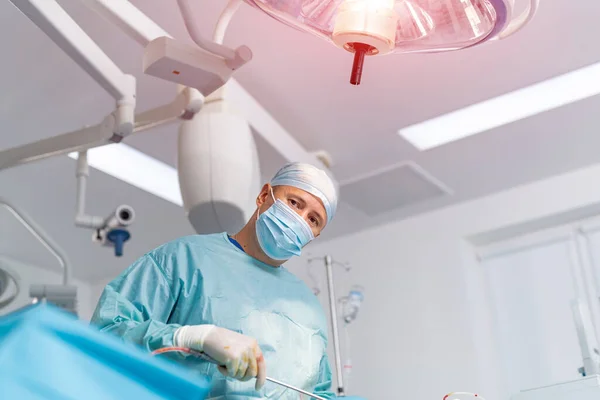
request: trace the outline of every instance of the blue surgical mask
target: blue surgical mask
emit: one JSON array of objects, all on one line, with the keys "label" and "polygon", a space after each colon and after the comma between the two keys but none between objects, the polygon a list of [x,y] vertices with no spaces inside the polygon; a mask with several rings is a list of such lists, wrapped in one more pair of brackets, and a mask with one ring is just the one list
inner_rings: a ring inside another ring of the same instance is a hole
[{"label": "blue surgical mask", "polygon": [[274,260],[287,260],[294,256],[300,256],[302,248],[315,238],[311,229],[304,219],[282,201],[275,198],[271,191],[275,203],[268,209],[257,217],[256,227],[256,231],[259,244],[264,253],[270,258]]}]

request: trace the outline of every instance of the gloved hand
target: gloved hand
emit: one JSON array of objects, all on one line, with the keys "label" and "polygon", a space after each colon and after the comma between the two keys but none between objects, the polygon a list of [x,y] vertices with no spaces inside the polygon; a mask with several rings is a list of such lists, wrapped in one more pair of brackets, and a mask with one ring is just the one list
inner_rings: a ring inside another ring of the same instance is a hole
[{"label": "gloved hand", "polygon": [[189,348],[203,352],[217,361],[224,367],[218,367],[221,373],[241,381],[247,381],[255,377],[257,378],[255,387],[258,391],[264,385],[266,377],[266,366],[264,358],[256,340],[233,331],[211,325],[194,325],[179,327],[174,335],[173,341],[175,346]]}]

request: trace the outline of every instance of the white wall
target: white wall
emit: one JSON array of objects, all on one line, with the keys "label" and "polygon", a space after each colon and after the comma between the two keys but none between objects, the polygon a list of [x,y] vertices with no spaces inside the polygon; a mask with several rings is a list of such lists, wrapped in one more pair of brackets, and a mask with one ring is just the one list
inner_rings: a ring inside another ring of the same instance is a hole
[{"label": "white wall", "polygon": [[[8,306],[0,311],[0,316],[32,303],[29,294],[29,286],[32,284],[60,284],[62,281],[62,273],[50,271],[47,269],[41,268],[23,263],[16,260],[5,257],[0,257],[1,264],[8,267],[11,270],[15,272],[19,280],[21,289],[17,299]],[[77,287],[78,313],[81,320],[90,320],[93,310],[91,302],[91,285],[74,279],[71,283]]]},{"label": "white wall", "polygon": [[[468,238],[501,236],[498,232],[517,234],[538,227],[564,222],[565,215],[582,217],[597,210],[600,197],[600,166],[595,166],[480,199],[325,243],[308,249],[314,255],[332,254],[339,261],[350,261],[354,268],[350,274],[339,273],[338,295],[347,290],[351,281],[365,285],[365,302],[352,332],[354,370],[350,391],[373,400],[383,400],[393,397],[437,400],[452,391],[471,391],[480,393],[488,399],[508,400],[503,390],[484,278]],[[290,268],[306,278],[306,262],[294,261]]]},{"label": "white wall", "polygon": [[[321,244],[316,243],[306,249],[313,257],[331,253],[337,261],[351,261],[353,269],[348,275],[336,270],[338,296],[344,295],[351,283],[359,282],[366,287],[366,299],[358,319],[352,326],[352,355],[354,366],[349,394],[359,394],[371,400],[386,400],[391,397],[410,399],[437,400],[452,391],[477,391],[490,400],[508,400],[503,388],[487,295],[484,289],[484,277],[468,238],[483,241],[498,237],[517,234],[596,212],[600,199],[600,165],[588,168],[483,198]],[[305,258],[287,263],[290,269],[309,282]],[[323,293],[320,297],[325,300],[324,270],[314,265]],[[95,304],[105,282],[93,286],[91,303]]]}]

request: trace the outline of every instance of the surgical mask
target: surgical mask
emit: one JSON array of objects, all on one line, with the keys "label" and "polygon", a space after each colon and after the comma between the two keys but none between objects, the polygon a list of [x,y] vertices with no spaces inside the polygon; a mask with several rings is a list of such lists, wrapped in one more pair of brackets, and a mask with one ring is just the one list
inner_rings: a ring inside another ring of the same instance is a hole
[{"label": "surgical mask", "polygon": [[287,260],[294,256],[300,256],[302,248],[315,238],[312,231],[306,221],[285,203],[279,199],[275,199],[272,189],[271,193],[274,203],[271,207],[261,214],[257,216],[256,227],[256,232],[259,244],[264,253],[270,258],[274,260]]}]

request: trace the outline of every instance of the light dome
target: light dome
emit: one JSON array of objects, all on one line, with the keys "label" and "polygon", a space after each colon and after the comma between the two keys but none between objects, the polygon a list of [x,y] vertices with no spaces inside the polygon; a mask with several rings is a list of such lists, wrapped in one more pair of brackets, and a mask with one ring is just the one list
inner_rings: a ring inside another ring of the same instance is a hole
[{"label": "light dome", "polygon": [[244,0],[280,21],[299,29],[316,35],[355,54],[355,62],[351,83],[359,84],[364,56],[395,53],[434,52],[457,50],[475,45],[494,37],[507,28],[512,18],[515,0]]},{"label": "light dome", "polygon": [[216,100],[207,103],[191,120],[183,121],[180,127],[178,145],[178,172],[181,192],[185,210],[190,222],[198,234],[206,234],[222,232],[237,233],[249,219],[255,210],[255,201],[261,187],[258,154],[250,126],[244,118],[236,113],[222,100]]}]

